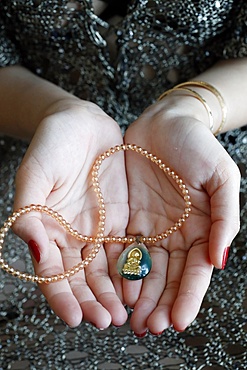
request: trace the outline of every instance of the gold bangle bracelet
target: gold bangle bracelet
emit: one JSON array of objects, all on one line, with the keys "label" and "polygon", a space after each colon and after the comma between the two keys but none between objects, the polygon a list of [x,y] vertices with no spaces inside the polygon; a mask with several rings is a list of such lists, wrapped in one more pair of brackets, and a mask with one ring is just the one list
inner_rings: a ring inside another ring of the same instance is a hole
[{"label": "gold bangle bracelet", "polygon": [[220,124],[218,128],[214,133],[215,136],[219,134],[222,130],[225,124],[227,116],[227,107],[222,95],[221,94],[215,87],[208,83],[204,81],[188,81],[177,85],[176,88],[180,88],[186,86],[195,86],[203,88],[211,92],[217,99],[219,103],[221,110],[222,115]]},{"label": "gold bangle bracelet", "polygon": [[173,88],[168,90],[161,94],[159,98],[158,97],[158,101],[162,100],[163,98],[172,93],[175,91],[179,91],[180,90],[185,91],[189,93],[201,102],[205,108],[208,114],[209,120],[209,127],[211,132],[213,132],[214,128],[214,124],[212,112],[205,99],[197,92],[187,87],[180,86],[178,85]]}]

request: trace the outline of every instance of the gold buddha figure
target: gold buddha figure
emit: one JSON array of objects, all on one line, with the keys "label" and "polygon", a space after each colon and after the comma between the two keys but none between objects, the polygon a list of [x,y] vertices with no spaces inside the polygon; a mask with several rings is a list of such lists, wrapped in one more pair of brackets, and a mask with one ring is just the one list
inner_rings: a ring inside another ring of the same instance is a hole
[{"label": "gold buddha figure", "polygon": [[141,267],[140,265],[142,257],[142,253],[140,249],[139,248],[135,248],[131,250],[130,250],[128,254],[126,262],[123,267],[122,272],[126,274],[136,275],[140,275],[141,271]]}]

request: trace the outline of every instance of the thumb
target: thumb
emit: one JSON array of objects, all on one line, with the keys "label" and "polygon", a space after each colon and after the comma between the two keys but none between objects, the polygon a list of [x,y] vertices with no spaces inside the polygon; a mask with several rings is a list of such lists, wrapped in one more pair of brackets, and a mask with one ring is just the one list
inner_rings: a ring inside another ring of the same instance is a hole
[{"label": "thumb", "polygon": [[[22,240],[28,244],[31,254],[37,263],[45,262],[48,258],[49,254],[49,239],[46,231],[44,226],[42,222],[42,216],[39,212],[31,211],[26,214],[21,215],[16,221],[13,225],[12,229],[13,229],[14,233],[19,236]],[[27,209],[31,207],[25,207]],[[15,211],[19,211],[17,209]]]},{"label": "thumb", "polygon": [[209,253],[212,264],[217,268],[224,269],[226,265],[228,255],[231,243],[239,231],[240,223],[239,197],[240,179],[240,174],[237,166],[232,164],[228,170],[228,175],[223,175],[219,176],[220,179],[216,189],[212,194],[211,199],[211,216],[212,224],[209,241]]},{"label": "thumb", "polygon": [[20,168],[16,177],[16,187],[14,205],[14,211],[17,212],[22,207],[30,210],[26,213],[19,216],[12,228],[15,234],[19,236],[23,241],[27,243],[33,256],[37,263],[45,262],[48,258],[49,254],[49,237],[42,221],[43,216],[41,212],[35,211],[34,207],[28,207],[32,204],[36,204],[45,205],[47,197],[50,192],[47,181],[42,181],[42,173],[40,170],[40,177],[36,176],[29,177],[29,171],[24,171]]}]

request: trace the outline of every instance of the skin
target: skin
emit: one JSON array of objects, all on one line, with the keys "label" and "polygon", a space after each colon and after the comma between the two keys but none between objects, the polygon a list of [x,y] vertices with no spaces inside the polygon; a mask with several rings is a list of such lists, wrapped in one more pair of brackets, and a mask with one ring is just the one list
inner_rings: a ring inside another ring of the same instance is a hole
[{"label": "skin", "polygon": [[[231,241],[238,230],[238,206],[239,174],[235,164],[225,153],[224,149],[201,122],[184,117],[176,118],[176,123],[172,118],[167,119],[161,103],[149,108],[133,125],[126,134],[126,140],[136,141],[152,153],[159,153],[160,158],[179,174],[186,184],[191,195],[192,207],[192,213],[181,229],[163,241],[149,248],[153,261],[153,267],[151,272],[144,280],[138,281],[135,285],[128,281],[123,282],[125,300],[134,310],[131,319],[131,325],[134,331],[139,334],[143,333],[149,329],[153,333],[160,333],[172,324],[177,331],[183,331],[196,317],[209,284],[214,265],[221,268],[223,250]],[[144,163],[145,159],[132,155],[127,157],[126,165],[129,188],[130,219],[127,233],[133,234],[154,235],[164,230],[166,226],[174,224],[183,211],[183,203],[174,184],[152,163]]]},{"label": "skin", "polygon": [[[134,282],[121,279],[116,270],[116,261],[124,246],[120,244],[102,246],[99,255],[85,270],[62,282],[39,286],[54,312],[71,327],[77,326],[83,320],[93,323],[97,328],[105,328],[111,324],[121,326],[127,319],[125,305],[132,307],[131,327],[138,336],[149,330],[156,335],[171,325],[178,331],[184,330],[195,319],[209,284],[213,267],[221,268],[224,251],[231,243],[239,229],[239,189],[240,175],[236,165],[209,130],[207,113],[199,101],[180,92],[171,95],[149,107],[128,129],[124,138],[125,142],[136,143],[159,157],[182,177],[189,189],[192,201],[192,214],[180,230],[159,244],[149,247],[153,260],[152,272],[143,280]],[[110,147],[121,143],[123,139],[118,124],[93,103],[82,101],[50,83],[35,76],[23,67],[17,66],[0,69],[2,99],[0,103],[0,131],[5,134],[29,140],[30,146],[16,175],[15,209],[33,203],[46,205],[53,208],[83,234],[96,235],[97,204],[91,183],[91,167],[96,157]],[[176,221],[183,211],[184,204],[173,182],[156,166],[141,156],[128,152],[116,154],[103,162],[100,171],[100,183],[106,205],[106,235],[144,234],[151,235],[161,232]],[[33,213],[24,216],[15,223],[14,231],[25,241],[33,240],[38,244],[41,258],[39,264],[33,259],[36,275],[60,273],[78,263],[88,252],[89,246],[83,245],[69,236],[49,218]],[[247,84],[243,77],[247,75],[246,59],[219,63],[197,78],[213,84],[224,96],[228,110],[225,131],[246,124],[247,108],[243,98]],[[220,109],[212,94],[200,89],[200,93],[205,98],[212,109],[216,126],[220,124]]]},{"label": "skin", "polygon": [[[85,235],[96,235],[98,214],[97,203],[91,182],[91,168],[96,157],[104,150],[121,142],[122,138],[119,128],[114,121],[96,106],[82,103],[68,110],[49,116],[39,125],[18,173],[16,180],[16,192],[15,209],[27,202],[45,204],[56,210],[78,230]],[[39,286],[54,312],[72,327],[79,325],[82,319],[92,323],[99,328],[106,328],[112,323],[118,327],[126,321],[127,315],[122,303],[121,282],[120,277],[115,270],[116,259],[123,249],[123,244],[108,245],[103,248],[93,263],[86,269],[67,280],[55,284]],[[15,224],[15,231],[24,241],[34,240],[38,243],[40,254],[40,264],[33,260],[36,273],[40,275],[50,276],[68,269],[79,263],[89,252],[91,245],[85,245],[68,236],[53,220],[43,217],[38,214],[30,214]],[[118,153],[115,157],[105,160],[101,167],[100,181],[106,206],[106,233],[113,235],[124,235],[128,219],[128,196],[123,153]]]}]

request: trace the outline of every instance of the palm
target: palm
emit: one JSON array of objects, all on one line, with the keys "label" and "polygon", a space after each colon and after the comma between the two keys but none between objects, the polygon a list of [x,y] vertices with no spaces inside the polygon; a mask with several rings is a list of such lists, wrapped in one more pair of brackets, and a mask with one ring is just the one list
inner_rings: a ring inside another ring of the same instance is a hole
[{"label": "palm", "polygon": [[[120,131],[109,117],[103,114],[99,124],[92,118],[78,115],[78,110],[75,115],[71,117],[65,116],[59,117],[59,128],[56,124],[57,117],[50,118],[40,126],[30,146],[17,177],[16,208],[33,203],[45,204],[59,213],[77,230],[84,235],[95,236],[98,228],[98,205],[96,195],[93,189],[91,176],[92,166],[96,157],[110,147],[120,143],[122,139]],[[108,245],[101,249],[97,257],[84,271],[77,274],[65,281],[48,285],[41,285],[41,289],[54,311],[71,326],[78,325],[82,319],[92,322],[99,328],[105,328],[112,322],[120,326],[126,319],[126,313],[120,301],[115,292],[121,297],[121,282],[115,270],[115,259],[122,249],[122,245]],[[89,252],[92,246],[83,244],[71,237],[52,219],[47,216],[29,214],[18,223],[15,230],[27,242],[31,239],[35,240],[41,248],[41,264],[34,263],[36,274],[48,276],[62,272],[81,262]],[[113,235],[124,235],[128,217],[127,190],[123,157],[123,153],[118,153],[112,158],[106,159],[102,164],[100,171],[100,183],[106,206],[107,220],[106,218],[105,233]],[[108,135],[104,134],[107,126],[109,131]],[[57,130],[59,130],[59,144],[57,140]],[[111,275],[115,290],[110,279]]]},{"label": "palm", "polygon": [[[183,120],[182,125],[167,124],[160,125],[160,117],[151,120],[144,114],[128,130],[125,138],[126,142],[134,142],[156,155],[165,163],[171,167],[185,182],[190,192],[192,203],[192,213],[181,229],[161,242],[149,247],[153,262],[151,273],[142,281],[134,282],[124,281],[124,295],[126,303],[135,308],[131,319],[134,332],[141,333],[148,329],[154,333],[159,333],[172,324],[178,330],[182,330],[195,318],[209,283],[212,272],[212,267],[209,256],[209,243],[217,242],[212,233],[212,224],[218,221],[221,210],[217,195],[220,191],[220,183],[217,177],[217,167],[221,161],[224,153],[222,148],[218,148],[219,144],[205,128]],[[129,189],[130,221],[127,232],[133,234],[154,235],[163,231],[174,224],[183,213],[184,205],[183,200],[176,186],[158,167],[144,158],[133,153],[127,153],[127,160],[126,164]],[[219,154],[215,158],[214,153]],[[212,201],[213,197],[217,200]]]}]

